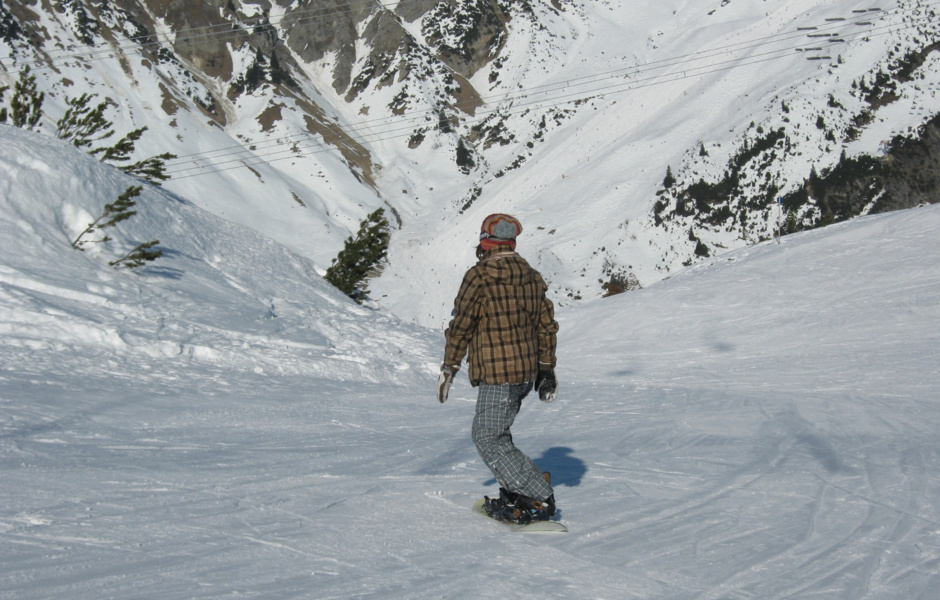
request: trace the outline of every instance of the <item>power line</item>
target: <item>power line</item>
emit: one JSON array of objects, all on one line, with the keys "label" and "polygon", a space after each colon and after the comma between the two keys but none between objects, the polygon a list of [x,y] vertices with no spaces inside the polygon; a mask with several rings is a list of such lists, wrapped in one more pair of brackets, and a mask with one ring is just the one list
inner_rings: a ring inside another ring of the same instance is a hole
[{"label": "power line", "polygon": [[[773,61],[783,57],[775,55],[767,55],[754,60],[752,56],[748,59],[729,61],[708,67],[698,67],[706,70],[691,74],[687,71],[681,74],[675,73],[651,77],[641,80],[626,82],[600,89],[586,96],[582,94],[570,94],[566,96],[574,98],[539,107],[550,108],[624,92],[682,80],[700,76]],[[235,159],[207,166],[196,166],[178,170],[173,173],[183,173],[189,171],[202,171],[174,177],[176,179],[184,179],[210,173],[222,172],[239,168],[258,166],[284,160],[299,159],[325,152],[331,152],[335,148],[326,146],[321,142],[312,139],[307,146],[275,151],[270,153]],[[505,114],[509,115],[529,110],[538,100],[516,106]],[[389,135],[368,140],[372,143],[405,137],[401,135]],[[318,148],[314,151],[295,154],[298,149]],[[276,155],[289,153],[286,157]],[[885,35],[892,32],[885,32],[878,35]],[[219,167],[227,164],[231,166]],[[495,110],[487,114],[492,114]]]},{"label": "power line", "polygon": [[[483,122],[493,114],[503,113],[508,116],[530,108],[541,102],[555,102],[542,108],[550,108],[607,95],[684,79],[786,57],[800,46],[789,46],[745,57],[736,56],[720,62],[694,66],[698,63],[732,53],[741,53],[812,36],[829,36],[828,45],[821,39],[824,48],[862,37],[871,37],[933,23],[928,20],[897,29],[886,24],[834,38],[835,34],[825,32],[843,28],[848,23],[866,24],[872,13],[885,14],[880,8],[857,12],[848,19],[828,21],[825,25],[780,33],[659,60],[641,65],[632,65],[543,85],[481,97],[479,103],[511,103],[509,108],[495,108],[474,114],[475,120],[464,122],[469,125]],[[190,158],[194,161],[203,158],[208,160],[233,156],[237,157],[213,165],[240,164],[211,171],[239,168],[251,161],[250,166],[305,156],[329,150],[325,145],[310,139],[311,133],[299,133],[255,143],[251,148],[237,145],[177,157],[177,162]],[[442,118],[441,108],[416,110],[393,117],[381,117],[355,123],[342,129],[344,133],[356,135],[363,144],[399,138],[409,134],[417,127],[436,117]],[[364,2],[348,2],[344,10],[302,9],[272,20],[265,17],[252,24],[240,24],[252,27],[280,24],[289,17],[292,24],[332,16],[347,15],[357,9],[377,5],[385,9],[394,6],[369,0]],[[231,23],[187,30],[186,35],[177,37],[176,42],[232,35],[241,31],[218,31],[223,27],[232,27]],[[147,44],[155,45],[160,35],[131,37],[124,45],[139,50]],[[197,170],[201,173],[176,176],[180,179],[206,173],[207,165],[168,169],[169,174],[180,174]],[[655,71],[683,66],[683,77],[669,73],[641,78],[637,77]],[[445,108],[469,110],[476,107],[476,103],[458,102]],[[890,14],[901,15],[940,3],[936,2],[907,10],[899,8]],[[311,142],[322,149],[297,156],[294,152],[311,147]],[[615,83],[580,91],[574,90],[608,81]],[[335,147],[356,151],[345,142],[340,141]],[[110,54],[114,49],[109,46],[96,52]],[[279,148],[287,142],[294,146],[288,149]],[[64,55],[77,58],[85,56],[71,53]],[[258,153],[258,148],[272,151]],[[622,81],[625,77],[638,78]],[[141,44],[146,39],[155,40]]]},{"label": "power line", "polygon": [[[570,78],[565,81],[481,98],[481,102],[504,101],[511,100],[516,97],[527,97],[537,92],[542,93],[560,89],[567,90],[572,87],[572,83],[583,85],[631,74],[638,74],[648,70],[676,66],[686,62],[701,60],[725,53],[734,48],[745,49],[755,49],[768,44],[768,40],[784,41],[792,39],[804,38],[806,34],[789,32],[737,43],[691,54],[664,59],[641,66],[630,66],[602,73],[598,73],[578,78]],[[362,131],[374,124],[398,123],[408,119],[415,121],[425,120],[434,116],[434,109],[422,109],[394,117],[382,117],[367,121],[361,121],[346,130],[363,135]],[[231,154],[228,150],[234,149],[238,152],[246,152],[244,146],[233,146],[208,152],[226,152],[222,156]],[[471,105],[463,101],[449,106],[456,109],[468,109]],[[267,142],[259,142],[255,145],[267,145],[284,143],[285,137]],[[859,32],[843,36],[843,40],[849,37],[853,39],[865,35],[870,35],[870,31],[866,33]],[[829,24],[829,29],[840,27],[843,24]],[[305,135],[301,133],[292,137],[301,137]],[[799,48],[791,47],[785,50],[794,50]],[[813,28],[818,31],[827,28]],[[409,125],[405,129],[409,129],[413,126]]]},{"label": "power line", "polygon": [[[736,57],[720,62],[696,66],[685,66],[682,75],[668,73],[624,81],[588,90],[572,91],[570,85],[563,88],[562,93],[539,100],[532,99],[530,93],[534,88],[520,92],[510,92],[500,97],[504,99],[526,100],[514,105],[514,110],[495,108],[477,114],[475,120],[464,122],[468,125],[481,123],[492,114],[503,113],[508,116],[545,101],[554,102],[541,108],[548,108],[608,95],[728,70],[734,68],[776,60],[790,56],[800,46],[789,46],[759,54],[755,54],[742,58]],[[236,168],[249,161],[255,165],[311,155],[327,150],[321,143],[307,140],[307,145],[302,145],[308,134],[303,133],[264,142],[268,145],[280,145],[293,142],[295,147],[285,149],[280,147],[270,152],[256,153],[257,146],[253,149],[236,146],[211,152],[233,149],[234,151],[213,158],[218,158],[251,152],[250,156],[241,156],[212,165],[218,167],[233,163],[240,163]],[[384,117],[383,122],[398,127],[375,132],[363,133],[356,124],[351,131],[360,134],[362,143],[371,143],[404,137],[400,132],[410,134],[414,126],[415,118],[409,123],[400,118],[394,121]],[[834,47],[842,44],[848,39],[886,35],[921,25],[936,24],[936,20],[927,20],[899,28],[889,25],[841,37],[837,42],[823,43],[823,47]],[[641,67],[630,67],[627,71],[634,75],[668,67],[682,66],[683,62],[696,62],[708,57],[698,53],[666,59]],[[196,170],[205,171],[209,166],[197,166],[172,170],[178,174]],[[434,111],[417,111],[417,118],[426,120],[434,116]],[[322,150],[298,155],[294,153],[301,149],[310,148],[312,143]],[[580,85],[603,81],[596,75],[580,78],[586,81]],[[194,155],[209,158],[207,152]],[[352,150],[348,145],[341,143],[337,145]],[[757,44],[747,49],[758,48],[763,44]],[[228,167],[214,170],[227,170],[234,167]],[[715,54],[717,49],[708,52]]]},{"label": "power line", "polygon": [[[656,61],[640,67],[634,66],[577,78],[571,78],[562,83],[549,84],[519,91],[510,91],[505,94],[485,97],[483,101],[503,101],[531,97],[535,91],[545,94],[559,89],[569,94],[574,87],[601,82],[606,79],[620,78],[626,75],[638,75],[644,72],[678,65],[684,62],[699,60],[725,52],[725,48],[718,48],[703,53],[693,54]],[[359,122],[350,128],[353,132],[365,136],[363,129],[371,123],[386,124],[395,124],[407,121],[414,123],[434,117],[434,110],[422,109],[395,118],[385,117]],[[225,152],[217,157],[230,155],[232,149],[236,154],[250,151],[243,146],[238,145],[186,156],[203,156],[208,157],[209,153]],[[295,137],[303,137],[307,134],[302,133],[255,144],[252,153],[260,145],[273,145],[291,141]],[[396,130],[409,130],[415,125],[399,126]],[[790,52],[793,48],[788,46],[776,52]],[[491,114],[500,110],[494,109],[484,114]],[[701,67],[686,67],[686,71]],[[461,103],[457,103],[453,108],[461,108]],[[753,49],[758,47],[762,44],[754,44]],[[391,133],[387,129],[381,133]],[[729,47],[742,45],[736,44]]]},{"label": "power line", "polygon": [[[554,98],[555,103],[540,106],[544,109],[570,104],[585,100],[686,79],[746,66],[777,60],[784,57],[775,52],[774,54],[755,60],[751,57],[743,60],[738,59],[707,67],[697,67],[698,71],[690,74],[686,71],[682,74],[666,74],[628,82],[584,92],[567,94]],[[175,175],[176,180],[196,175],[229,170],[246,166],[256,166],[282,160],[297,159],[332,150],[316,140],[310,140],[305,145],[302,141],[287,149],[277,149],[270,152],[241,157],[205,166],[193,166],[171,171],[170,174],[179,174],[191,171],[201,171],[190,175]],[[399,130],[390,130],[375,134],[363,142],[372,143],[405,137],[406,136],[395,132]],[[514,110],[504,111],[507,116],[527,110],[542,101],[533,100],[516,105]],[[319,147],[317,151],[295,154],[300,150],[304,150],[312,147]],[[484,114],[488,115],[500,112],[498,108]],[[344,142],[336,145],[350,149]],[[221,165],[236,164],[227,168]],[[277,140],[273,143],[283,143],[283,140]],[[403,128],[410,133],[411,127]],[[477,119],[478,124],[485,119]],[[468,125],[475,123],[471,121]]]},{"label": "power line", "polygon": [[[534,92],[543,93],[554,90],[571,88],[572,84],[581,85],[612,78],[636,74],[649,70],[674,66],[690,60],[702,60],[712,56],[726,53],[735,48],[744,49],[756,48],[772,43],[768,40],[784,41],[805,37],[804,33],[785,32],[783,33],[732,44],[694,53],[653,61],[641,66],[633,65],[612,70],[579,77],[568,78],[564,81],[511,91],[496,95],[480,97],[480,103],[499,102],[532,95]],[[373,120],[359,121],[354,127],[390,121],[397,121],[417,115],[418,118],[433,116],[433,110],[421,109],[393,117],[379,117]],[[448,106],[457,109],[468,109],[475,105],[469,102],[459,102]],[[841,25],[832,24],[827,28],[832,29]],[[245,148],[242,146],[233,146],[233,148]],[[221,151],[226,149],[216,149]]]}]

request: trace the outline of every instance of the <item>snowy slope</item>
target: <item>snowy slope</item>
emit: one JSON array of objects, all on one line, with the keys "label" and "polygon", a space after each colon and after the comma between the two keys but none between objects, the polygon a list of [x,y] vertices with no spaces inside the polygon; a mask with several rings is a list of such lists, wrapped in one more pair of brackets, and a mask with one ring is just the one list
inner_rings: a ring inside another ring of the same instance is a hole
[{"label": "snowy slope", "polygon": [[[401,346],[426,344],[426,335],[416,328],[405,338],[388,331],[394,321],[356,305],[320,278],[311,262],[249,229],[212,215],[163,190],[148,185],[137,202],[138,214],[109,231],[111,242],[86,244],[84,253],[72,249],[70,242],[135,180],[60,141],[7,126],[0,126],[3,143],[2,221],[4,301],[13,310],[3,326],[5,357],[18,371],[38,374],[56,371],[56,350],[74,349],[87,367],[58,374],[76,378],[106,376],[170,359],[177,378],[192,364],[225,364],[272,375],[297,374],[314,377],[354,376],[376,381],[407,380],[414,363],[396,361]],[[133,272],[107,266],[135,245],[158,238],[165,256]],[[169,375],[154,372],[155,379]]]},{"label": "snowy slope", "polygon": [[[433,398],[434,371],[441,349],[441,336],[357,307],[320,282],[309,263],[278,245],[152,188],[138,202],[142,214],[119,226],[112,242],[81,254],[68,246],[74,231],[130,181],[62,143],[3,127],[0,157],[0,598],[507,598],[932,598],[940,583],[940,455],[937,365],[940,345],[940,258],[935,241],[940,209],[931,207],[872,217],[736,251],[636,292],[560,311],[559,400],[549,405],[527,400],[515,428],[515,441],[553,474],[561,516],[571,533],[555,537],[517,535],[470,512],[472,501],[496,487],[468,439],[474,395],[462,373],[444,407]],[[129,242],[158,238],[166,256],[134,273],[105,264]]]}]

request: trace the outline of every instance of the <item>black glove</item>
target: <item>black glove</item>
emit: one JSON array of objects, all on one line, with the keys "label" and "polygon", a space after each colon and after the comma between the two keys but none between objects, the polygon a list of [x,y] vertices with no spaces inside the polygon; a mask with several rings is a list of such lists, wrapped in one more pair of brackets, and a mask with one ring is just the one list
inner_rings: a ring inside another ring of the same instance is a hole
[{"label": "black glove", "polygon": [[437,386],[437,395],[440,403],[446,402],[453,379],[453,377],[460,367],[452,367],[442,366]]},{"label": "black glove", "polygon": [[540,401],[549,402],[555,401],[557,389],[557,382],[556,377],[552,368],[546,368],[539,371],[534,384],[536,390],[539,394]]}]

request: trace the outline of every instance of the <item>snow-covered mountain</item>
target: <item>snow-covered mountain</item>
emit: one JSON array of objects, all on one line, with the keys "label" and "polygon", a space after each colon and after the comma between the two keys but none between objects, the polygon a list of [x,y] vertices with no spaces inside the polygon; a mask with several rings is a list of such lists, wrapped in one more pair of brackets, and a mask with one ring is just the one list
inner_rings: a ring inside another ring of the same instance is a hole
[{"label": "snow-covered mountain", "polygon": [[445,320],[458,279],[470,261],[478,223],[491,212],[517,213],[525,228],[519,247],[546,276],[560,306],[599,296],[629,281],[647,286],[685,264],[772,236],[776,229],[798,229],[869,212],[933,201],[937,184],[938,22],[935,3],[908,0],[889,2],[775,0],[753,3],[725,0],[656,2],[402,0],[388,3],[212,0],[190,4],[157,0],[4,2],[0,7],[0,84],[11,86],[28,66],[46,97],[40,131],[52,136],[69,99],[88,92],[113,103],[107,114],[120,133],[146,125],[138,154],[175,153],[166,187],[201,208],[274,238],[325,269],[366,214],[384,207],[394,228],[387,269],[370,287],[378,303],[404,318],[435,327]]},{"label": "snow-covered mountain", "polygon": [[[933,598],[940,583],[940,485],[940,382],[935,371],[940,355],[940,205],[875,215],[730,251],[635,292],[559,309],[559,398],[551,405],[527,398],[514,428],[514,440],[552,474],[566,535],[518,535],[471,512],[472,501],[497,489],[469,439],[475,395],[461,373],[445,406],[433,396],[443,336],[356,304],[320,280],[310,260],[249,228],[212,214],[171,192],[148,186],[137,199],[137,215],[108,229],[111,240],[74,249],[71,242],[103,208],[136,180],[60,140],[6,125],[0,130],[0,599],[202,598],[559,598],[817,598],[860,599]],[[159,237],[163,257],[134,270],[108,266],[132,246]]]}]

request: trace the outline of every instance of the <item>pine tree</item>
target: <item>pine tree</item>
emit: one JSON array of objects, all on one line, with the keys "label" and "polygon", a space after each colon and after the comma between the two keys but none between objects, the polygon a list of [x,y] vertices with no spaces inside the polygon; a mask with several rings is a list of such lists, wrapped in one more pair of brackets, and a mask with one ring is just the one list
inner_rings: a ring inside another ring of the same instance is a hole
[{"label": "pine tree", "polygon": [[117,161],[126,161],[130,159],[130,155],[134,151],[136,143],[147,129],[147,126],[131,131],[111,147],[102,147],[95,149],[90,152],[93,155],[101,154],[100,161],[104,162]]},{"label": "pine tree", "polygon": [[378,275],[384,267],[390,238],[389,224],[384,215],[384,210],[379,208],[362,222],[355,238],[351,236],[346,240],[343,250],[339,253],[327,271],[325,277],[327,281],[358,302],[362,302],[368,294],[366,286],[368,280]]},{"label": "pine tree", "polygon": [[[165,171],[165,161],[176,158],[176,154],[168,153],[163,153],[135,163],[117,167],[126,173],[140,177],[157,186],[169,178]],[[136,143],[148,129],[146,126],[130,132],[111,147],[101,148],[91,151],[92,154],[101,154],[100,161],[105,162],[119,162],[128,161],[135,148]]]},{"label": "pine tree", "polygon": [[[69,107],[64,116],[57,122],[57,137],[69,140],[76,146],[82,148],[89,147],[113,135],[114,131],[112,123],[103,116],[109,102],[104,101],[93,107],[88,106],[94,96],[86,93],[77,98],[67,100]],[[140,177],[158,186],[170,177],[166,173],[166,161],[176,158],[175,154],[163,153],[129,165],[119,166],[126,173]],[[147,130],[146,126],[130,132],[112,146],[99,146],[88,151],[93,155],[99,155],[102,162],[119,162],[128,161],[135,148],[136,143]]]},{"label": "pine tree", "polygon": [[109,137],[114,134],[112,123],[105,118],[103,114],[108,102],[104,101],[92,108],[89,107],[89,103],[94,96],[84,92],[81,96],[67,100],[68,108],[63,116],[57,123],[56,137],[70,141],[77,147],[84,148]]},{"label": "pine tree", "polygon": [[10,103],[9,112],[4,109],[0,115],[0,122],[5,122],[8,116],[12,125],[22,128],[31,129],[37,124],[42,113],[41,109],[45,94],[37,91],[35,76],[30,74],[30,70],[27,65],[21,73],[20,78],[14,86],[14,93]]},{"label": "pine tree", "polygon": [[162,250],[151,250],[154,246],[160,243],[158,239],[153,241],[141,244],[133,249],[121,259],[115,261],[109,262],[109,266],[124,266],[128,268],[136,268],[145,264],[145,262],[153,261],[162,256]]},{"label": "pine tree", "polygon": [[[0,107],[0,123],[6,123],[8,116],[8,112],[6,107]],[[2,86],[0,89],[0,98],[1,100],[9,88],[9,86]]]},{"label": "pine tree", "polygon": [[[111,227],[136,215],[137,211],[133,210],[136,205],[135,198],[140,195],[143,186],[130,186],[120,195],[115,202],[105,205],[102,214],[81,233],[72,243],[73,248],[84,250],[84,244],[90,242],[82,239],[85,235]],[[158,239],[137,245],[123,257],[117,260],[109,262],[109,266],[122,266],[130,268],[136,268],[141,266],[146,262],[155,260],[163,255],[161,250],[153,250],[153,247],[160,243]],[[101,239],[94,242],[100,243],[111,241],[110,237],[106,235]]]},{"label": "pine tree", "polygon": [[[132,210],[136,204],[133,198],[138,197],[143,186],[130,186],[122,193],[114,203],[106,204],[101,215],[82,232],[72,243],[73,249],[84,250],[83,245],[89,241],[82,239],[85,235],[114,226],[118,223],[128,219],[137,214],[137,210]],[[108,241],[112,239],[106,235],[98,241],[99,243]]]},{"label": "pine tree", "polygon": [[785,230],[787,234],[792,234],[798,232],[800,228],[796,215],[793,211],[788,211],[785,223]]},{"label": "pine tree", "polygon": [[665,189],[670,189],[677,182],[671,170],[671,166],[667,165],[667,170],[662,184]]},{"label": "pine tree", "polygon": [[175,159],[177,155],[170,153],[163,153],[130,165],[119,167],[126,173],[140,177],[159,187],[162,182],[167,180],[170,176],[165,173],[166,161]]}]

